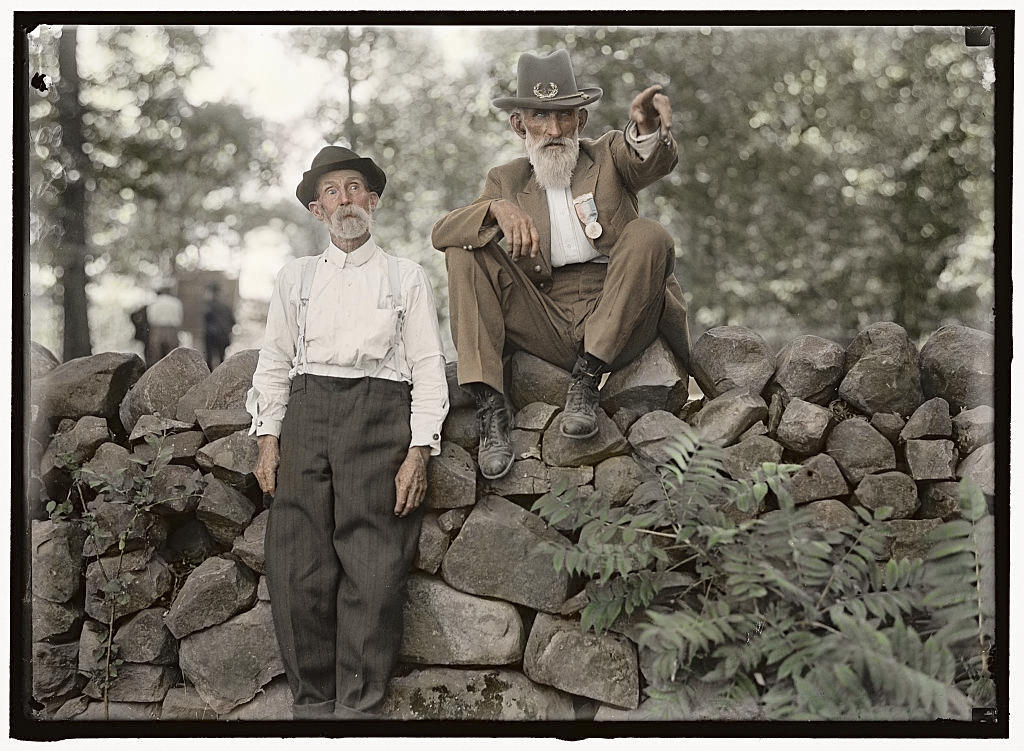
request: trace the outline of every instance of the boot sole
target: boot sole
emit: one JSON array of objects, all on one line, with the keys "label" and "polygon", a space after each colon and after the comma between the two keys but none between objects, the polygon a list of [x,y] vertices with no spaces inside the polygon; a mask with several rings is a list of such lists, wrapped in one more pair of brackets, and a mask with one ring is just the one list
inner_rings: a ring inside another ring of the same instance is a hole
[{"label": "boot sole", "polygon": [[514,455],[510,460],[508,464],[499,474],[493,475],[487,475],[481,468],[480,472],[483,477],[488,480],[493,480],[500,479],[507,475],[510,471],[514,462]]},{"label": "boot sole", "polygon": [[568,433],[565,431],[564,426],[560,426],[560,431],[561,435],[573,439],[582,440],[591,438],[596,435],[597,435],[599,431],[599,427],[595,427],[592,432],[584,435],[580,435]]}]

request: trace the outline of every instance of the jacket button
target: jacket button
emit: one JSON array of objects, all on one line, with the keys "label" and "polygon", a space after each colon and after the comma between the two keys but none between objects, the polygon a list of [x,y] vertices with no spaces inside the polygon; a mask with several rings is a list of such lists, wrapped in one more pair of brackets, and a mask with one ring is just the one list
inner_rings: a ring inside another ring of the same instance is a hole
[{"label": "jacket button", "polygon": [[536,272],[540,272],[541,271],[541,267],[540,265],[536,265],[534,268],[535,273]]},{"label": "jacket button", "polygon": [[437,433],[433,434],[433,438],[434,440],[438,440],[440,438],[439,434],[435,434]]}]

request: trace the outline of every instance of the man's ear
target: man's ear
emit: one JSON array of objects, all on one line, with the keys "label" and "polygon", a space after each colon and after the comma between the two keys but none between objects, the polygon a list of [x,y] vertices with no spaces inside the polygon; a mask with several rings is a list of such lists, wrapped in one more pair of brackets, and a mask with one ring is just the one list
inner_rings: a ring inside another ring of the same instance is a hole
[{"label": "man's ear", "polygon": [[321,207],[318,200],[314,200],[308,204],[308,208],[313,215],[319,220],[323,221],[324,215]]},{"label": "man's ear", "polygon": [[578,112],[579,122],[578,129],[578,133],[582,133],[583,130],[587,122],[588,116],[588,111],[584,108],[580,108]]},{"label": "man's ear", "polygon": [[369,202],[370,210],[373,211],[376,209],[379,202],[379,195],[375,192],[371,192],[369,196]]},{"label": "man's ear", "polygon": [[526,132],[521,113],[517,112],[512,112],[509,117],[509,123],[511,128],[520,138],[525,139],[526,137]]}]

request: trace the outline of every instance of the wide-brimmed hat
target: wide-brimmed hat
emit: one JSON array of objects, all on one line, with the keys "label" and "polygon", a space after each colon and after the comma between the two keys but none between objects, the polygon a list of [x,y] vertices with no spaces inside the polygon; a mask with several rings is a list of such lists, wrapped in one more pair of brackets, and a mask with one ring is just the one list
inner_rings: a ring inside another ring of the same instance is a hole
[{"label": "wide-brimmed hat", "polygon": [[383,193],[386,182],[385,173],[368,157],[362,157],[346,147],[330,145],[321,149],[313,159],[310,169],[306,171],[296,189],[296,197],[307,210],[310,202],[316,200],[316,181],[321,175],[336,170],[356,170],[365,176],[369,190],[379,195]]},{"label": "wide-brimmed hat", "polygon": [[543,57],[526,52],[519,57],[517,71],[517,95],[513,97],[500,97],[492,100],[493,105],[501,109],[514,109],[519,107],[550,110],[572,108],[593,104],[603,95],[603,89],[596,87],[578,89],[568,51],[561,49]]}]

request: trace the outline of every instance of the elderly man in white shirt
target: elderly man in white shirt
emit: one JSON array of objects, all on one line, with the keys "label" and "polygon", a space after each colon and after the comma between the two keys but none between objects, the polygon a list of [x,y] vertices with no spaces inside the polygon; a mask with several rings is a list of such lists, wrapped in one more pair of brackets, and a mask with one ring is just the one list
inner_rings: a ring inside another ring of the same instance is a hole
[{"label": "elderly man in white shirt", "polygon": [[276,632],[294,703],[293,716],[303,719],[375,717],[399,652],[406,579],[417,551],[429,456],[440,453],[440,430],[449,406],[441,340],[431,286],[423,269],[414,262],[385,254],[374,242],[372,217],[387,179],[375,162],[340,146],[327,146],[318,153],[296,190],[297,199],[328,227],[332,244],[319,255],[295,259],[281,269],[270,305],[265,338],[247,402],[260,451],[255,473],[262,490],[273,495],[266,536],[267,575]]}]

